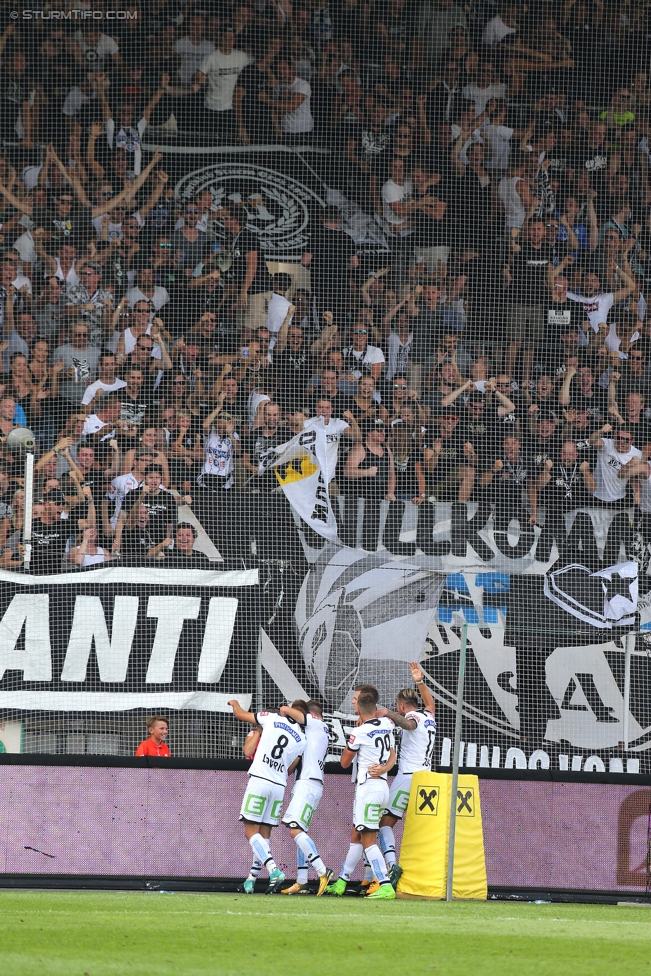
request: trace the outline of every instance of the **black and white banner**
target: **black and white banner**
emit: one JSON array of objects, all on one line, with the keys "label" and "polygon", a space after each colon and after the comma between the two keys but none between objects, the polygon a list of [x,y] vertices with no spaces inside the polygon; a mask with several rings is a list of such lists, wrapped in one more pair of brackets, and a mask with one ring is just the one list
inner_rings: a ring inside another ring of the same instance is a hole
[{"label": "black and white banner", "polygon": [[[635,581],[633,566],[613,567],[599,580],[600,608],[611,616],[607,631],[545,595],[545,578],[482,571],[445,574],[429,571],[416,560],[392,557],[389,552],[368,553],[327,545],[306,573],[295,603],[296,654],[292,674],[283,668],[269,635],[265,635],[263,664],[280,691],[287,696],[301,693],[300,681],[323,701],[333,730],[334,753],[345,744],[345,729],[355,722],[350,703],[355,685],[367,682],[378,687],[382,703],[391,706],[400,688],[412,685],[408,661],[421,660],[436,701],[439,732],[437,760],[442,767],[450,764],[461,642],[465,631],[467,647],[463,713],[462,766],[467,767],[571,769],[575,771],[648,772],[651,749],[651,661],[630,588]],[[626,657],[629,661],[630,689],[626,687]],[[642,616],[647,612],[644,598],[640,599]],[[627,592],[608,594],[611,586]]]},{"label": "black and white banner", "polygon": [[106,568],[83,574],[67,574],[36,578],[0,571],[0,710],[15,710],[119,712],[131,709],[187,709],[216,712],[229,711],[226,701],[235,695],[248,708],[254,687],[260,621],[257,570],[224,572],[153,569]]}]

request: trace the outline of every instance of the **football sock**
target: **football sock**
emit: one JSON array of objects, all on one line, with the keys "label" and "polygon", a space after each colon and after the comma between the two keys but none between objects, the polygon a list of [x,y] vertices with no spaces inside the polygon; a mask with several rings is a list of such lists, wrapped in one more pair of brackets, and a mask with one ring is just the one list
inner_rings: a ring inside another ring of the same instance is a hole
[{"label": "football sock", "polygon": [[375,878],[382,884],[389,881],[386,869],[386,864],[383,856],[378,846],[376,844],[366,848],[366,855],[373,870]]},{"label": "football sock", "polygon": [[297,853],[297,883],[302,884],[307,884],[308,880],[308,870],[307,861],[302,851],[299,846]]},{"label": "football sock", "polygon": [[381,849],[385,859],[386,864],[389,869],[395,864],[397,860],[395,848],[395,838],[393,830],[390,826],[380,827],[379,834],[379,840]]},{"label": "football sock", "polygon": [[363,853],[363,847],[361,843],[357,844],[352,844],[351,842],[340,876],[344,881],[349,881],[351,875],[354,871]]},{"label": "football sock", "polygon": [[298,848],[301,850],[307,859],[308,865],[312,867],[321,878],[326,872],[326,867],[319,855],[316,846],[311,838],[305,832],[301,832],[294,838]]},{"label": "football sock", "polygon": [[268,842],[259,832],[249,838],[249,843],[253,851],[256,858],[260,860],[267,869],[269,873],[277,869],[276,863],[271,855],[270,847]]},{"label": "football sock", "polygon": [[259,874],[262,867],[262,863],[256,855],[253,861],[247,880],[257,880]]},{"label": "football sock", "polygon": [[364,880],[371,882],[374,876],[373,871],[371,867],[367,858],[366,854],[364,852]]}]

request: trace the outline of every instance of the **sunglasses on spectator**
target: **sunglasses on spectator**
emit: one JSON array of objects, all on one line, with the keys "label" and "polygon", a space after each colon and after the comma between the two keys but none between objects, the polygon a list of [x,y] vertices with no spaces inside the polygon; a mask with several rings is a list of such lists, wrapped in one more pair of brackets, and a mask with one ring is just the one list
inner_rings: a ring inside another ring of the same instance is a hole
[{"label": "sunglasses on spectator", "polygon": [[169,243],[159,242],[158,246],[160,247],[158,248],[171,248],[173,243],[169,242]]},{"label": "sunglasses on spectator", "polygon": [[623,434],[618,433],[614,436],[619,440],[626,443],[629,443],[633,440],[630,436]]},{"label": "sunglasses on spectator", "polygon": [[153,350],[153,344],[151,345],[143,345],[139,343],[137,343],[139,349],[150,351]]},{"label": "sunglasses on spectator", "polygon": [[59,197],[57,202],[64,204],[71,204],[73,203],[73,199],[68,197]]},{"label": "sunglasses on spectator", "polygon": [[110,197],[114,196],[114,191],[112,190],[103,190],[102,192],[101,190],[101,195],[106,197]]},{"label": "sunglasses on spectator", "polygon": [[365,329],[356,329],[358,330],[354,330],[354,334],[361,334],[365,335],[367,334],[367,330]]},{"label": "sunglasses on spectator", "polygon": [[91,269],[83,271],[85,272],[82,273],[87,276],[97,275],[100,274],[98,271]]},{"label": "sunglasses on spectator", "polygon": [[89,333],[87,332],[76,332],[72,333],[73,337],[87,337]]},{"label": "sunglasses on spectator", "polygon": [[394,384],[394,389],[406,389],[406,384]]},{"label": "sunglasses on spectator", "polygon": [[139,314],[142,314],[149,313],[149,308],[135,308],[134,311]]},{"label": "sunglasses on spectator", "polygon": [[187,213],[191,213],[198,214],[199,212],[198,208],[194,207],[186,207],[186,211]]},{"label": "sunglasses on spectator", "polygon": [[182,379],[184,380],[179,380],[173,381],[174,385],[184,385],[186,384],[186,380]]}]

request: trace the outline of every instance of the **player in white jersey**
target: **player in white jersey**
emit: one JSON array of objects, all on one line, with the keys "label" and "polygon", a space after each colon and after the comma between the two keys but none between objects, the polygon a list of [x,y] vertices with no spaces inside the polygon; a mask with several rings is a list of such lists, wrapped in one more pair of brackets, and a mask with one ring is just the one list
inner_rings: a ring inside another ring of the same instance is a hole
[{"label": "player in white jersey", "polygon": [[[368,861],[365,853],[364,855],[364,876],[359,886],[358,894],[363,897],[379,889],[379,883],[374,877],[373,870]],[[379,699],[379,693],[376,687],[369,684],[359,684],[354,687],[354,693],[352,699],[352,707],[355,714],[359,715],[357,707],[357,701],[360,694],[365,692],[372,695],[377,707]],[[352,782],[356,782],[356,763],[354,762],[351,768],[351,778]],[[357,723],[358,727],[362,722],[362,719],[358,718]]]},{"label": "player in white jersey", "polygon": [[285,789],[289,773],[295,768],[305,748],[306,738],[301,726],[291,718],[270,712],[247,713],[235,699],[228,702],[236,719],[261,727],[262,731],[249,773],[249,782],[242,802],[240,818],[245,823],[245,835],[256,857],[268,870],[270,883],[266,893],[274,893],[279,890],[285,876],[272,857],[269,842],[272,827],[279,825]]},{"label": "player in white jersey", "polygon": [[[431,769],[436,729],[434,700],[424,681],[423,673],[417,662],[410,662],[411,673],[418,690],[407,688],[398,693],[395,712],[379,707],[376,715],[388,717],[401,730],[398,771],[391,786],[389,800],[380,824],[379,836],[381,848],[385,858],[392,884],[395,888],[402,872],[397,862],[393,827],[403,815],[408,805],[413,773]],[[419,708],[418,691],[422,699],[424,708]]]},{"label": "player in white jersey", "polygon": [[382,814],[389,800],[388,771],[395,765],[394,724],[389,718],[376,718],[376,700],[372,694],[361,692],[357,699],[357,708],[362,722],[350,737],[341,759],[342,768],[349,768],[356,759],[357,769],[353,821],[349,851],[338,880],[326,888],[328,894],[340,896],[345,893],[348,882],[364,852],[379,883],[378,891],[368,895],[369,899],[395,899],[395,892],[387,874],[385,861],[377,843],[377,835]]},{"label": "player in white jersey", "polygon": [[313,867],[319,878],[317,896],[322,896],[333,872],[327,869],[309,832],[310,824],[322,796],[325,758],[329,747],[329,730],[322,718],[322,711],[318,702],[311,700],[304,703],[305,711],[289,706],[281,706],[280,715],[293,718],[305,727],[306,746],[297,770],[297,776],[289,805],[282,819],[282,824],[288,827],[298,849],[297,881],[292,885],[282,890],[282,895],[308,894],[308,868]]}]

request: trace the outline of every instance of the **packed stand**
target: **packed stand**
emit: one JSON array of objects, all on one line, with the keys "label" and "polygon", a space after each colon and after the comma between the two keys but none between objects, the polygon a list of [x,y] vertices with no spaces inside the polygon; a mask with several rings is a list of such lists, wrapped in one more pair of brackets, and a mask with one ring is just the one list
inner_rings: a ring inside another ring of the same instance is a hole
[{"label": "packed stand", "polygon": [[[279,494],[278,480],[263,463],[265,455],[311,424],[325,422],[339,463],[330,486],[345,543],[376,549],[382,501],[390,502],[384,541],[395,552],[405,505],[414,504],[431,541],[439,502],[482,504],[504,534],[511,520],[546,526],[537,558],[550,558],[552,536],[562,550],[565,512],[579,507],[636,508],[647,541],[651,511],[649,328],[645,300],[651,242],[648,55],[651,27],[647,6],[613,2],[454,3],[446,0],[267,2],[183,5],[156,0],[123,9],[136,15],[122,20],[100,2],[94,19],[9,21],[1,37],[2,352],[4,375],[0,401],[1,564],[22,568],[25,497],[21,457],[5,442],[15,425],[31,428],[38,440],[31,573],[75,569],[119,559],[136,564],[206,567],[210,560],[194,546],[201,529],[192,507],[232,518],[233,496]],[[147,144],[189,147],[284,147],[286,173],[311,158],[333,203],[313,210],[308,248],[297,265],[268,262],[243,199],[216,202],[210,190],[177,197],[160,153]],[[359,246],[343,216],[352,210],[370,218],[379,247]],[[357,526],[358,498],[365,500],[361,536]]]}]

